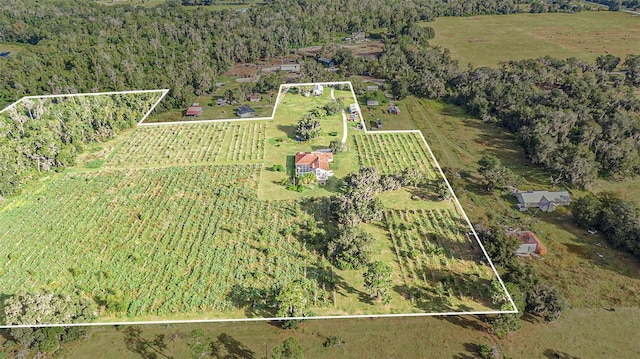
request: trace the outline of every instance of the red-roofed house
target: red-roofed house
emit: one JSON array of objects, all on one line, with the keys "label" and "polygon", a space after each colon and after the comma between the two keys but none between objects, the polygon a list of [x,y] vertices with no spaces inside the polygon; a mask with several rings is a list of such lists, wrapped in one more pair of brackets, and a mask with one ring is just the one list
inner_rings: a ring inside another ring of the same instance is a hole
[{"label": "red-roofed house", "polygon": [[333,161],[333,154],[330,152],[324,152],[314,151],[312,152],[297,152],[295,158],[295,164],[296,176],[301,176],[307,173],[313,172],[316,176],[316,179],[323,184],[329,177],[333,176],[333,172],[329,168],[329,163]]},{"label": "red-roofed house", "polygon": [[522,256],[527,256],[536,253],[540,255],[547,255],[547,249],[533,232],[529,231],[522,231],[520,232],[513,232],[514,235],[521,240],[521,244],[516,251],[516,254]]},{"label": "red-roofed house", "polygon": [[188,108],[185,114],[185,116],[200,116],[203,112],[203,107],[197,103],[193,103],[193,105]]}]

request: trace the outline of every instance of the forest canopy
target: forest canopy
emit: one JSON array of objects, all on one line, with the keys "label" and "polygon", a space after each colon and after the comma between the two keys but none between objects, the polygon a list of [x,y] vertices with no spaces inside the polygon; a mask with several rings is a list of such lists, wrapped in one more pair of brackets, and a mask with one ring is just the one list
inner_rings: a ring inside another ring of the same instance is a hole
[{"label": "forest canopy", "polygon": [[87,144],[104,141],[114,137],[120,132],[135,126],[160,98],[161,92],[50,98],[26,98],[0,114],[0,197],[6,197],[14,194],[23,183],[43,172],[62,169],[76,164],[76,155],[82,152]]}]

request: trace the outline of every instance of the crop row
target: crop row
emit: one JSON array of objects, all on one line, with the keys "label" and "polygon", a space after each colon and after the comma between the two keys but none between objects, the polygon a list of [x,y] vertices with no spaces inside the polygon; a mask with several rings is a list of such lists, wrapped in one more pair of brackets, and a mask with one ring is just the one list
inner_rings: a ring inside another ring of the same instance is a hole
[{"label": "crop row", "polygon": [[395,133],[393,134],[370,134],[354,136],[355,143],[359,159],[361,166],[366,167],[371,166],[376,168],[381,172],[387,174],[394,174],[402,172],[405,168],[414,167],[423,172],[431,179],[436,179],[436,173],[427,153],[427,149],[418,134],[414,133]]},{"label": "crop row", "polygon": [[480,302],[490,306],[491,280],[494,276],[492,269],[478,258],[479,248],[478,244],[467,236],[468,228],[454,210],[446,209],[420,210],[393,210],[385,211],[384,218],[400,270],[400,274],[408,288],[412,288],[413,295],[419,298],[446,298],[450,300]]},{"label": "crop row", "polygon": [[127,316],[231,310],[243,304],[235,299],[238,291],[263,298],[273,295],[273,290],[281,284],[305,276],[305,269],[316,261],[316,257],[294,238],[292,229],[310,218],[294,201],[258,201],[256,193],[259,165],[227,165],[173,167],[158,169],[134,169],[93,173],[71,174],[56,180],[7,204],[0,212],[0,287],[6,295],[21,289],[48,286],[57,290],[80,291],[95,296],[110,291],[122,291]]},{"label": "crop row", "polygon": [[186,124],[163,126],[154,126],[140,127],[126,139],[110,160],[106,166],[113,168],[171,165],[223,163],[246,161],[256,161],[264,158],[264,151],[266,124],[262,123],[243,123],[218,122],[214,123]]}]

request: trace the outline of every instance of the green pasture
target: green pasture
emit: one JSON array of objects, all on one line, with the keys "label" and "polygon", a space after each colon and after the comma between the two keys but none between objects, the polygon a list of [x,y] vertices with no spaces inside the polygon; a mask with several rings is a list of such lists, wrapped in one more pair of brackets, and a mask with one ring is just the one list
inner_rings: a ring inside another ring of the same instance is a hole
[{"label": "green pasture", "polygon": [[[640,324],[640,308],[618,308],[614,313],[597,307],[596,309],[570,309],[563,313],[561,320],[551,324],[540,323],[531,318],[525,318],[522,323],[523,329],[500,341],[487,333],[487,324],[479,317],[470,316],[357,319],[311,320],[303,323],[300,330],[281,330],[271,323],[264,322],[250,323],[223,323],[140,326],[141,335],[133,341],[162,357],[184,358],[191,356],[187,341],[190,333],[195,329],[200,329],[222,356],[252,358],[271,357],[271,349],[290,336],[296,337],[303,346],[305,358],[359,358],[372,357],[372,353],[381,358],[413,358],[422,354],[436,358],[475,358],[476,345],[482,343],[496,345],[508,356],[515,358],[628,358],[631,353],[640,352],[640,341],[635,333]],[[67,348],[63,356],[71,359],[92,357],[109,358],[140,358],[140,354],[127,348],[125,341],[132,342],[122,327],[99,327],[90,329],[90,337]],[[327,347],[323,345],[329,336],[339,336],[344,342],[342,347]]]},{"label": "green pasture", "polygon": [[575,14],[533,14],[495,15],[464,17],[442,17],[424,24],[435,28],[436,36],[430,43],[448,49],[453,57],[460,61],[462,68],[469,63],[476,67],[485,66],[497,66],[500,61],[516,60],[539,57],[547,55],[560,58],[574,57],[591,62],[599,55],[612,54],[623,58],[628,54],[640,54],[640,23],[637,17],[627,13],[603,11],[583,11]]}]

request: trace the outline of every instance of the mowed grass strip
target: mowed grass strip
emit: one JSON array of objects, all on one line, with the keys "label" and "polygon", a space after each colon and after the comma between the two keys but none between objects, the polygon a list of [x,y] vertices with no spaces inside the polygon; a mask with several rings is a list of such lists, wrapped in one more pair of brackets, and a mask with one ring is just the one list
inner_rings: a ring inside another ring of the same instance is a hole
[{"label": "mowed grass strip", "polygon": [[0,269],[0,286],[3,296],[37,287],[47,287],[57,291],[80,291],[92,297],[109,292],[120,294],[127,316],[193,314],[234,317],[252,315],[235,310],[243,304],[235,301],[245,290],[268,291],[278,283],[284,283],[304,277],[305,267],[316,258],[291,234],[295,224],[310,217],[293,201],[258,201],[256,191],[260,165],[238,166],[197,166],[81,173],[71,174],[46,183],[40,188],[12,200],[0,210]]},{"label": "mowed grass strip", "polygon": [[392,133],[359,135],[353,136],[361,166],[366,167],[374,167],[380,172],[386,174],[398,174],[407,168],[415,168],[422,172],[430,179],[436,179],[436,171],[429,157],[426,146],[420,137],[417,133]]},{"label": "mowed grass strip", "polygon": [[107,163],[107,167],[119,168],[198,164],[223,163],[233,163],[251,161],[259,161],[264,159],[264,152],[266,124],[262,122],[244,122],[240,123],[226,122],[151,126],[142,126],[132,133]]},{"label": "mowed grass strip", "polygon": [[453,58],[460,61],[463,68],[468,62],[476,67],[485,66],[497,66],[499,61],[516,60],[539,57],[548,55],[560,58],[574,57],[587,61],[593,61],[599,55],[612,54],[623,58],[628,54],[640,54],[640,23],[637,17],[627,13],[602,11],[596,12],[584,11],[579,13],[569,14],[535,14],[495,15],[464,17],[442,17],[424,24],[435,28],[436,36],[430,43],[449,49]]}]

